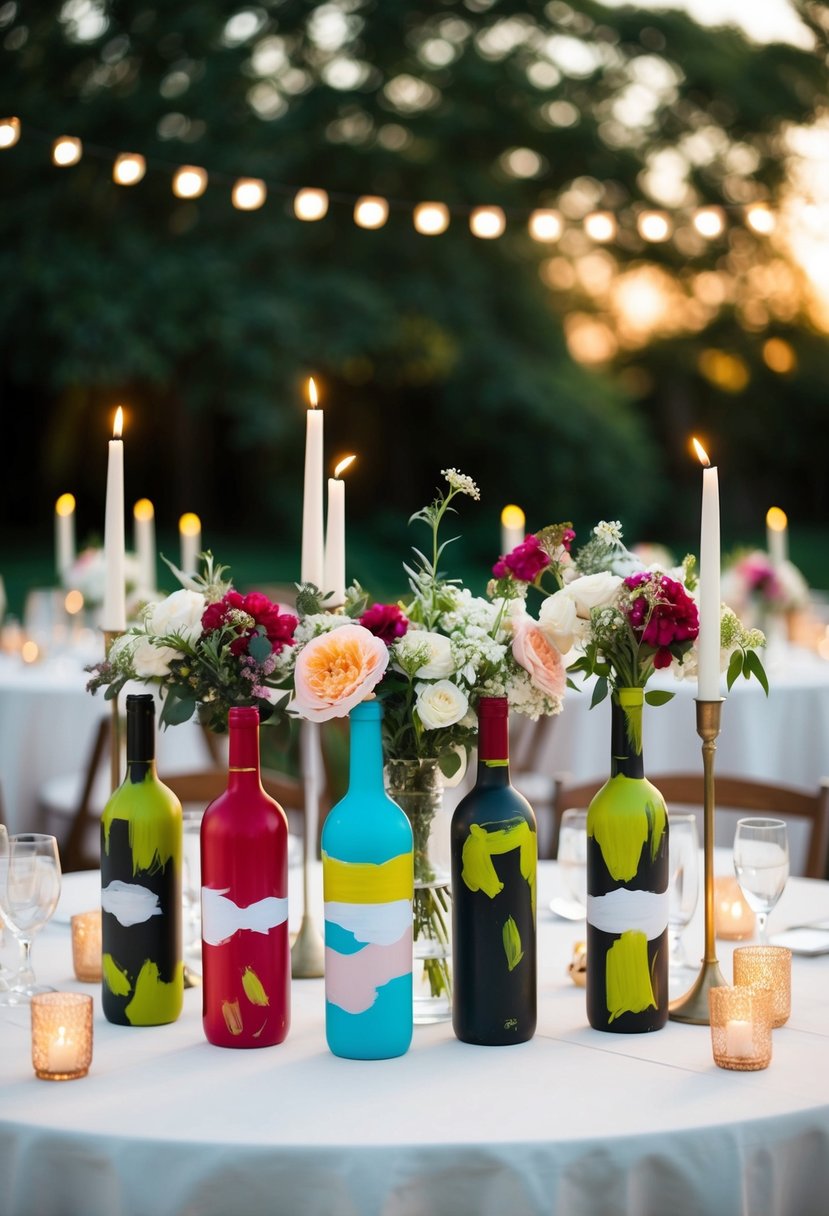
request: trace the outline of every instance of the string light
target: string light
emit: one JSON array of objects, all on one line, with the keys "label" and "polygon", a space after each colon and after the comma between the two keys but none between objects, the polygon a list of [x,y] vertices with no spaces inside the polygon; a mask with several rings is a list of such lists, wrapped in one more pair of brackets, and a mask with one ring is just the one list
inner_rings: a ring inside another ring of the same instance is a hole
[{"label": "string light", "polygon": [[306,188],[298,191],[294,199],[294,212],[297,218],[304,221],[317,221],[322,219],[327,213],[329,205],[329,200],[327,192],[320,189]]},{"label": "string light", "polygon": [[205,192],[207,185],[207,173],[202,167],[186,165],[178,169],[174,176],[172,185],[173,193],[178,197],[184,199],[193,199],[199,197]]},{"label": "string light", "polygon": [[539,209],[532,212],[528,223],[529,233],[532,239],[541,242],[554,242],[559,240],[563,231],[563,221],[560,213],[550,209]]},{"label": "string light", "polygon": [[502,235],[506,226],[506,219],[504,211],[499,207],[475,207],[470,216],[469,223],[470,229],[474,235],[482,239],[496,239]]},{"label": "string light", "polygon": [[146,161],[142,155],[135,153],[120,153],[113,164],[113,179],[118,185],[129,186],[137,184],[144,178],[146,171]]},{"label": "string light", "polygon": [[450,219],[448,209],[445,204],[437,202],[419,203],[414,209],[413,218],[415,230],[424,235],[439,235],[448,229]]},{"label": "string light", "polygon": [[584,218],[584,229],[587,235],[594,241],[598,243],[605,243],[614,239],[617,231],[617,225],[615,217],[609,212],[593,212]]},{"label": "string light", "polygon": [[776,218],[767,204],[754,204],[746,209],[746,222],[751,229],[761,235],[770,235],[776,228]]},{"label": "string light", "polygon": [[55,165],[61,167],[72,166],[80,161],[82,154],[82,144],[80,139],[76,137],[62,136],[55,140],[52,147],[52,160]]},{"label": "string light", "polygon": [[708,239],[713,239],[722,234],[725,228],[725,218],[720,208],[714,207],[707,207],[696,211],[692,221],[695,228],[700,235]]},{"label": "string light", "polygon": [[672,226],[668,217],[664,212],[656,211],[641,212],[637,219],[637,230],[642,238],[653,243],[660,243],[666,241],[671,236]]},{"label": "string light", "polygon": [[14,116],[0,120],[0,149],[6,149],[15,145],[18,141],[20,137],[20,120]]},{"label": "string light", "polygon": [[263,207],[267,197],[267,190],[263,180],[251,178],[239,178],[233,186],[231,198],[233,206],[237,209],[245,211],[251,211]]},{"label": "string light", "polygon": [[384,198],[376,196],[361,196],[355,204],[353,217],[355,224],[366,229],[377,229],[381,227],[387,222],[389,211],[388,203]]}]

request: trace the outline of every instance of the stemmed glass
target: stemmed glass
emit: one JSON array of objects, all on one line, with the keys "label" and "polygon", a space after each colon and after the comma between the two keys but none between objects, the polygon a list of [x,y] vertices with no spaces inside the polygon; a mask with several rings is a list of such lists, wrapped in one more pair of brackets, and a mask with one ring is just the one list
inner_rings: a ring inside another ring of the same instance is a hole
[{"label": "stemmed glass", "polygon": [[49,987],[37,985],[31,962],[33,936],[52,917],[58,902],[61,886],[61,870],[57,842],[54,836],[31,833],[8,836],[7,843],[0,840],[0,916],[19,944],[21,959],[20,969],[6,993],[0,994],[0,1004],[18,1004],[26,1002],[35,994],[54,990]]},{"label": "stemmed glass", "polygon": [[768,915],[780,898],[789,875],[789,853],[786,822],[771,818],[747,818],[738,820],[734,843],[734,864],[736,876],[746,901],[757,916],[758,936],[760,944],[767,944],[766,924]]},{"label": "stemmed glass", "polygon": [[696,818],[693,814],[675,814],[669,812],[669,909],[668,913],[669,965],[670,970],[691,969],[682,942],[682,934],[692,918],[697,906],[699,891],[699,851]]},{"label": "stemmed glass", "polygon": [[551,906],[553,912],[565,919],[578,920],[585,918],[586,910],[587,810],[570,808],[563,812],[560,826],[557,857],[559,870],[566,897],[552,899]]}]

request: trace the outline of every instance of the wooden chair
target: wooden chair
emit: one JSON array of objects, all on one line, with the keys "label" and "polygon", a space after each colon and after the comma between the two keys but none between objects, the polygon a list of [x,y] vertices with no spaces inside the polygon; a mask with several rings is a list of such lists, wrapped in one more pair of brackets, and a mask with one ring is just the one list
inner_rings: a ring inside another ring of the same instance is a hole
[{"label": "wooden chair", "polygon": [[[801,826],[805,833],[805,862],[800,871],[806,878],[826,878],[829,873],[829,778],[824,778],[816,791],[807,791],[793,787],[773,784],[753,779],[725,775],[716,777],[716,812],[727,811],[779,817]],[[669,808],[702,808],[704,799],[703,774],[648,774],[649,779],[662,793]],[[569,786],[562,780],[557,781],[555,797],[555,830],[554,853],[557,849],[558,830],[563,811],[568,808],[584,808],[605,782],[601,779]]]}]

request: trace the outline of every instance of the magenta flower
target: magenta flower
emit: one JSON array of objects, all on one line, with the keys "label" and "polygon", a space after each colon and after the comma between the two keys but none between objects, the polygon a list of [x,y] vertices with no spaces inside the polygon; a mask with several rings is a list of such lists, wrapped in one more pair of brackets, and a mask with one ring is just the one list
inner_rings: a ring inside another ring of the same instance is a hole
[{"label": "magenta flower", "polygon": [[279,606],[260,593],[254,592],[244,596],[234,590],[229,590],[221,600],[208,605],[202,616],[202,627],[205,635],[226,626],[234,628],[239,636],[230,646],[231,652],[237,656],[246,654],[249,640],[258,634],[258,626],[262,626],[271,645],[272,653],[280,653],[285,645],[292,645],[298,619],[293,614],[280,612]]},{"label": "magenta flower", "polygon": [[397,604],[374,604],[365,611],[359,619],[359,623],[377,637],[390,646],[398,639],[406,634],[409,626],[408,620]]},{"label": "magenta flower", "polygon": [[672,647],[685,643],[689,644],[697,637],[699,630],[699,618],[697,605],[681,584],[665,575],[654,572],[642,572],[625,578],[623,586],[631,593],[629,602],[623,608],[638,640],[655,650],[654,667],[658,669],[668,667],[673,659]]},{"label": "magenta flower", "polygon": [[498,560],[491,570],[497,579],[510,576],[519,581],[532,583],[540,572],[550,565],[550,559],[541,546],[537,536],[530,534],[509,553]]}]

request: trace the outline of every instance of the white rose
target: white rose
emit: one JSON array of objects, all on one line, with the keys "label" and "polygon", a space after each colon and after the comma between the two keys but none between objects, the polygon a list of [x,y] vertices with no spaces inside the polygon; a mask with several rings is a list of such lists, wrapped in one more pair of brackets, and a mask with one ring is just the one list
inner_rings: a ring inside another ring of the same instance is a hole
[{"label": "white rose", "polygon": [[507,600],[497,599],[493,601],[492,606],[495,611],[495,619],[500,612],[500,627],[509,637],[513,636],[523,617],[527,615],[524,597],[515,597]]},{"label": "white rose", "polygon": [[157,636],[166,636],[172,634],[180,634],[187,642],[194,643],[201,634],[201,620],[205,607],[205,599],[201,593],[182,588],[160,602],[152,605],[149,609],[145,621],[145,626],[148,633]]},{"label": "white rose", "polygon": [[569,589],[565,588],[548,597],[540,607],[538,624],[543,633],[562,654],[569,652],[578,636],[578,621],[575,603]]},{"label": "white rose", "polygon": [[604,571],[596,574],[584,576],[575,580],[564,589],[573,600],[578,617],[589,620],[591,609],[608,605],[614,600],[617,591],[622,582],[622,578]]},{"label": "white rose", "polygon": [[405,659],[421,649],[427,654],[426,662],[422,663],[414,673],[416,677],[427,679],[441,679],[453,673],[455,666],[451,651],[451,642],[446,636],[425,630],[410,630],[397,644],[395,653],[398,660]]},{"label": "white rose", "polygon": [[460,689],[449,680],[442,679],[433,684],[422,684],[417,687],[416,709],[424,729],[433,730],[451,726],[459,722],[468,710],[468,698]]},{"label": "white rose", "polygon": [[173,660],[184,657],[181,652],[170,647],[154,645],[150,637],[139,636],[132,652],[132,662],[135,673],[139,678],[148,679],[166,676],[170,673],[169,663]]},{"label": "white rose", "polygon": [[135,634],[127,632],[119,635],[114,639],[109,649],[107,656],[108,661],[117,667],[131,667],[133,659],[133,651],[138,639]]}]

